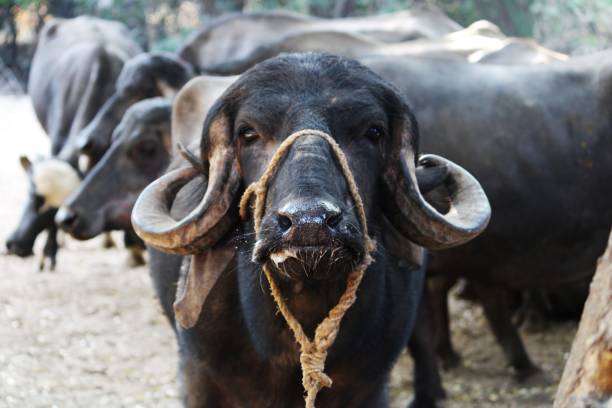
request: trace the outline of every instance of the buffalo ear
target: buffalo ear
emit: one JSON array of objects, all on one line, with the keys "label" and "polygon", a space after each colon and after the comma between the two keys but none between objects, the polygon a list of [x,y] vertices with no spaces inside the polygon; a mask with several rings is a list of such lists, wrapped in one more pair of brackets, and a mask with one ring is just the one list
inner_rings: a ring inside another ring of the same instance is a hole
[{"label": "buffalo ear", "polygon": [[204,119],[213,105],[235,78],[224,78],[205,76],[199,76],[189,81],[178,93],[174,101],[172,109],[172,145],[175,146],[180,143],[185,146],[189,146],[193,140],[198,140],[202,134],[204,126]]},{"label": "buffalo ear", "polygon": [[204,102],[205,95],[198,85],[198,77],[185,85],[178,94],[173,103],[171,124],[172,143],[173,147],[180,143],[187,147],[191,141],[196,140],[202,135],[204,124],[204,118],[206,118],[210,105]]},{"label": "buffalo ear", "polygon": [[32,167],[32,164],[30,160],[27,156],[23,155],[22,154],[19,158],[20,165],[21,165],[23,169],[27,172],[31,172],[30,171]]},{"label": "buffalo ear", "polygon": [[209,294],[224,271],[235,256],[235,250],[233,244],[229,243],[205,250],[191,257],[185,277],[180,283],[177,289],[176,299],[173,306],[176,320],[184,329],[190,329],[197,323],[203,307]]},{"label": "buffalo ear", "polygon": [[149,60],[151,72],[155,80],[155,85],[158,92],[163,98],[173,99],[184,84],[188,82],[193,75],[193,71],[191,66],[170,53],[152,53]]}]

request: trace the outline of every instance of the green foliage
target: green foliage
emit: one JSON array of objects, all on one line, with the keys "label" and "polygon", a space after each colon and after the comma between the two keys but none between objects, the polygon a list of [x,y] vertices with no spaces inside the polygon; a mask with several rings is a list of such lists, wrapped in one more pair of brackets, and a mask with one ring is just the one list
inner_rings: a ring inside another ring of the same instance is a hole
[{"label": "green foliage", "polygon": [[35,5],[38,6],[45,2],[46,1],[36,0],[0,0],[0,7],[8,7],[12,6],[27,7],[31,5]]},{"label": "green foliage", "polygon": [[184,43],[187,38],[191,32],[191,30],[182,30],[177,33],[169,35],[156,41],[152,43],[150,48],[152,52],[153,51],[176,52]]},{"label": "green foliage", "polygon": [[547,46],[565,52],[575,54],[582,54],[610,47],[612,43],[612,28],[610,24],[612,20],[612,0],[569,0],[562,2],[550,0],[537,0],[532,4],[531,11],[535,17],[534,34],[535,38]]}]

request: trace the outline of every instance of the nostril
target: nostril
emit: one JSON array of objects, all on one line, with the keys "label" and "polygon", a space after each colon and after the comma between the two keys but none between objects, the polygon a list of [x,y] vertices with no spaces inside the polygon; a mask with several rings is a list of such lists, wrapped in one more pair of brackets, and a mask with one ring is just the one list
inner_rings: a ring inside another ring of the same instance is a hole
[{"label": "nostril", "polygon": [[340,222],[342,218],[342,214],[340,213],[335,213],[330,215],[329,215],[326,220],[327,225],[331,228],[333,228],[337,227]]},{"label": "nostril", "polygon": [[291,219],[285,215],[279,214],[278,217],[278,223],[279,227],[283,230],[283,232],[288,230],[291,228],[292,224]]},{"label": "nostril", "polygon": [[62,207],[58,212],[56,216],[56,223],[60,225],[64,229],[68,229],[74,226],[78,218],[77,214],[69,209]]}]

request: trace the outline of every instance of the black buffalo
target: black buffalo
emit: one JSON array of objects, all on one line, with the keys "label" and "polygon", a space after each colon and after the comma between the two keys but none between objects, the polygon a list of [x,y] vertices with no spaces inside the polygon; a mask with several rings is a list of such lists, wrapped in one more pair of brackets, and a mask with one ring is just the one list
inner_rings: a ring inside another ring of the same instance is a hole
[{"label": "black buffalo", "polygon": [[192,77],[192,69],[189,65],[172,54],[166,53],[143,53],[126,62],[114,85],[114,91],[89,124],[77,135],[76,152],[85,162],[81,161],[80,166],[82,170],[88,170],[99,161],[111,144],[111,137],[114,130],[129,107],[141,100],[157,97],[172,99],[179,90]]},{"label": "black buffalo", "polygon": [[171,146],[170,131],[171,101],[160,97],[146,99],[135,104],[128,109],[119,125],[114,129],[112,145],[103,157],[86,176],[78,188],[65,202],[56,215],[56,223],[63,229],[77,239],[88,239],[110,230],[131,230],[130,215],[136,198],[143,188],[166,169],[169,163]]},{"label": "black buffalo", "polygon": [[440,37],[392,43],[387,43],[362,35],[339,31],[302,31],[279,34],[275,40],[264,42],[241,57],[234,56],[216,64],[208,63],[207,72],[220,75],[239,74],[257,63],[285,52],[327,52],[351,58],[363,58],[367,56],[381,56],[440,57],[482,63],[511,65],[520,64],[537,64],[569,59],[566,55],[551,51],[530,40],[519,38],[506,37],[497,26],[485,20],[481,20],[464,29],[453,32]]},{"label": "black buffalo", "polygon": [[[424,149],[450,158],[465,167],[481,181],[491,201],[493,216],[487,231],[469,244],[452,250],[431,254],[429,269],[430,276],[453,280],[459,277],[467,278],[482,304],[492,330],[519,378],[525,378],[537,371],[530,359],[510,318],[508,290],[544,289],[560,293],[573,293],[584,299],[598,258],[604,250],[612,222],[612,195],[607,184],[612,171],[612,104],[612,53],[603,52],[569,61],[537,66],[494,66],[422,59],[394,58],[371,58],[363,62],[397,86],[409,101],[423,132],[430,136],[423,141]],[[457,357],[451,345],[445,296],[439,296],[437,302],[438,330],[446,340],[440,344],[440,353],[450,362]]]},{"label": "black buffalo", "polygon": [[[326,370],[334,381],[333,388],[322,390],[316,403],[321,406],[383,406],[387,404],[386,384],[391,366],[408,340],[414,321],[423,281],[422,246],[439,249],[457,245],[474,237],[487,225],[489,206],[479,185],[463,168],[437,156],[419,159],[417,124],[402,97],[384,80],[354,61],[328,55],[298,54],[268,60],[243,75],[214,105],[204,123],[199,164],[170,171],[144,190],[134,208],[132,220],[137,232],[148,244],[167,252],[195,256],[188,258],[179,282],[179,297],[175,305],[182,374],[186,406],[204,406],[215,404],[261,406],[301,406],[303,389],[300,383],[298,350],[290,332],[260,279],[262,264],[270,266],[284,296],[308,335],[336,302],[344,287],[346,274],[365,256],[366,244],[348,188],[326,141],[312,134],[297,140],[278,169],[269,188],[259,240],[255,239],[251,220],[237,220],[237,200],[246,185],[258,180],[276,148],[288,135],[303,129],[316,129],[330,134],[343,149],[365,206],[368,227],[377,243],[373,264],[368,268],[356,302],[344,319],[337,341],[330,350]],[[446,216],[429,205],[418,190],[416,177],[427,179],[430,172],[437,173],[444,169],[441,180],[451,209]],[[157,287],[173,286],[172,258],[167,275],[156,273]],[[333,262],[315,262],[322,257],[332,257]],[[272,260],[282,263],[288,259],[287,264],[277,268]]]},{"label": "black buffalo", "polygon": [[454,31],[461,29],[460,25],[450,19],[442,11],[428,6],[394,13],[371,16],[331,19],[322,19],[280,11],[243,13],[220,17],[211,21],[188,39],[179,52],[180,57],[203,73],[209,72],[212,67],[222,63],[234,63],[247,57],[259,47],[267,47],[285,37],[299,33],[320,32],[332,32],[363,35],[384,42],[395,42],[413,40],[419,38],[437,38]]},{"label": "black buffalo", "polygon": [[[200,76],[192,80],[182,88],[173,103],[172,143],[169,136],[170,116],[170,103],[161,98],[153,98],[136,103],[126,113],[121,123],[115,130],[111,147],[82,182],[79,188],[66,202],[56,216],[57,225],[78,239],[87,239],[112,229],[131,230],[129,215],[138,194],[165,170],[171,156],[170,144],[182,143],[187,145],[201,134],[204,117],[213,103],[236,78],[224,77]],[[409,344],[409,349],[415,361],[415,402],[417,407],[434,401],[444,396],[437,372],[435,361],[426,354],[434,352],[429,346],[432,340],[419,334],[426,334],[430,331],[421,327],[428,322],[420,314],[416,322],[417,329]],[[160,253],[150,248],[150,271],[165,312],[170,321],[175,322],[172,305],[175,300],[175,290],[173,285],[162,285],[160,276],[166,275],[165,279],[170,282],[178,282],[180,258],[175,255]],[[432,180],[422,175],[418,177],[420,191],[431,190]],[[403,254],[403,248],[398,248],[398,255]]]},{"label": "black buffalo", "polygon": [[89,17],[80,17],[69,20],[58,19],[46,24],[42,29],[32,63],[28,85],[28,89],[37,117],[50,138],[52,157],[32,162],[25,157],[20,160],[28,173],[31,184],[30,192],[19,225],[6,242],[8,252],[23,256],[30,256],[36,238],[43,230],[48,229],[48,236],[44,251],[42,268],[45,257],[49,258],[53,269],[57,250],[56,229],[52,219],[56,210],[70,192],[78,186],[79,176],[74,168],[77,156],[73,154],[76,136],[94,116],[103,103],[113,93],[115,81],[125,61],[140,51],[138,47],[129,37],[127,28],[121,24]]}]

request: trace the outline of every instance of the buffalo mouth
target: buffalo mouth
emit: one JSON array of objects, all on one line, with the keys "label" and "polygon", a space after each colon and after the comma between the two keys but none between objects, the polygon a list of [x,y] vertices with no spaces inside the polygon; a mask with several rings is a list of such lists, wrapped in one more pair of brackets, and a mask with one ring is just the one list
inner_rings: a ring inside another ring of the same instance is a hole
[{"label": "buffalo mouth", "polygon": [[365,252],[362,245],[355,242],[350,243],[342,242],[333,242],[319,245],[283,245],[279,247],[259,248],[254,259],[257,263],[264,264],[277,275],[284,279],[295,280],[333,281],[345,278],[363,259]]},{"label": "buffalo mouth", "polygon": [[111,229],[107,228],[104,220],[100,219],[96,219],[96,221],[92,222],[87,218],[80,216],[71,224],[66,226],[64,225],[59,226],[72,237],[75,239],[82,241],[91,239]]},{"label": "buffalo mouth", "polygon": [[33,255],[33,245],[23,246],[19,243],[12,241],[14,242],[7,242],[6,246],[7,248],[7,253],[10,255],[15,255],[19,257],[25,258]]}]

